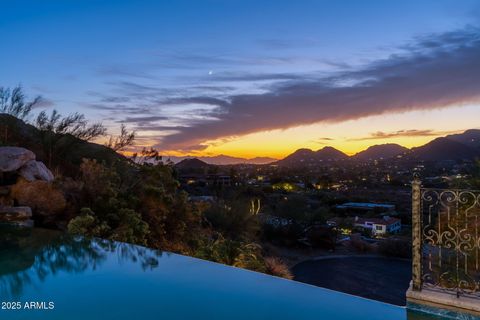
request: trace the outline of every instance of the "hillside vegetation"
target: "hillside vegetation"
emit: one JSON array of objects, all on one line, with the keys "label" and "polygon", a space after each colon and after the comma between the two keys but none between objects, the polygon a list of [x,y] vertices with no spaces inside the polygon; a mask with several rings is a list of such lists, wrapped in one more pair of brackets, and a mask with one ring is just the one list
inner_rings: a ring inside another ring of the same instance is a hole
[{"label": "hillside vegetation", "polygon": [[[19,194],[23,194],[24,205],[33,206],[35,225],[66,230],[71,233],[132,243],[207,259],[218,262],[289,277],[288,269],[283,268],[280,262],[272,258],[264,259],[262,247],[258,243],[258,220],[247,207],[242,205],[212,207],[189,202],[187,193],[181,190],[172,166],[163,164],[156,150],[143,150],[137,157],[143,161],[135,161],[116,152],[134,141],[134,133],[130,133],[122,126],[121,135],[110,139],[107,145],[96,144],[88,141],[106,134],[102,124],[89,124],[82,115],[74,114],[63,117],[53,110],[50,116],[41,111],[33,121],[31,110],[42,98],[27,102],[20,88],[11,90],[0,88],[0,146],[14,146],[26,148],[34,152],[37,160],[42,161],[56,175],[53,182],[27,182],[20,179],[12,186],[7,186]],[[230,211],[235,207],[235,215]]]}]

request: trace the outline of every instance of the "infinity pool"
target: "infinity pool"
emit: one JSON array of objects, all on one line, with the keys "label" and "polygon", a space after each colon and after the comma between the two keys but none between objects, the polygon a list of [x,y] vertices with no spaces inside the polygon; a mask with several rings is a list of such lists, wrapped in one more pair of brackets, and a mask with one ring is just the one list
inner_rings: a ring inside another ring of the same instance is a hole
[{"label": "infinity pool", "polygon": [[[407,311],[403,308],[308,285],[179,255],[161,252],[123,243],[69,237],[60,233],[46,230],[0,227],[0,299],[3,307],[0,311],[0,319],[88,319],[277,319],[351,319],[386,320],[407,319]],[[409,314],[408,319],[428,319],[415,314]]]}]

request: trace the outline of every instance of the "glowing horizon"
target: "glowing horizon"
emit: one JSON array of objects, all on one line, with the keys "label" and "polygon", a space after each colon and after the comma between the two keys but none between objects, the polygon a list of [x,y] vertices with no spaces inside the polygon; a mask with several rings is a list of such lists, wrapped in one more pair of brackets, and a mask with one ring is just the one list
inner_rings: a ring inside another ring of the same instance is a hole
[{"label": "glowing horizon", "polygon": [[[374,116],[351,121],[327,124],[319,124],[254,133],[229,139],[206,142],[210,145],[204,151],[190,152],[181,152],[170,150],[161,151],[167,156],[213,156],[224,155],[243,158],[267,157],[280,159],[301,148],[307,148],[315,151],[327,146],[333,147],[349,155],[353,155],[373,145],[389,143],[395,143],[408,148],[417,147],[425,144],[436,138],[456,133],[460,133],[466,130],[479,128],[476,117],[480,116],[480,107],[476,105],[469,105],[430,111],[414,111],[405,113]],[[452,119],[456,120],[443,124],[441,130],[434,130],[443,119]],[[396,136],[384,137],[370,136],[379,132]],[[382,128],[385,130],[375,130],[370,128]],[[409,122],[410,126],[404,124]]]}]

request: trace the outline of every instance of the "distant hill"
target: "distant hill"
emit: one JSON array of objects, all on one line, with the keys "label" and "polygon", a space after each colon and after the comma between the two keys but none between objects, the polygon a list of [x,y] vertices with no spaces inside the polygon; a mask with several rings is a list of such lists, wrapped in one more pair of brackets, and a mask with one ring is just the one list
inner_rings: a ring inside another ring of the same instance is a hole
[{"label": "distant hill", "polygon": [[360,152],[356,154],[351,158],[355,159],[362,160],[367,160],[386,159],[391,158],[409,151],[409,149],[397,144],[390,143],[388,144],[384,144],[371,146],[365,150]]},{"label": "distant hill", "polygon": [[299,166],[308,164],[315,163],[317,162],[315,158],[315,152],[309,149],[303,148],[297,150],[283,159],[276,162],[274,163],[281,166]]},{"label": "distant hill", "polygon": [[480,130],[476,129],[471,129],[459,134],[448,135],[444,138],[461,143],[467,146],[475,149],[480,150]]},{"label": "distant hill", "polygon": [[441,137],[434,140],[422,146],[418,147],[412,149],[410,156],[419,159],[429,161],[456,160],[468,160],[480,156],[480,150],[470,147],[469,146],[446,137]]},{"label": "distant hill", "polygon": [[266,164],[271,163],[277,160],[277,159],[266,157],[244,158],[228,156],[226,155],[219,155],[215,156],[198,157],[188,156],[179,157],[171,156],[166,156],[162,157],[166,160],[170,160],[174,163],[178,163],[186,159],[196,158],[200,160],[209,164],[216,165],[224,165],[247,164]]},{"label": "distant hill", "polygon": [[247,161],[243,163],[256,164],[266,164],[274,162],[278,160],[278,159],[267,157],[256,157],[254,158],[246,159]]},{"label": "distant hill", "polygon": [[193,158],[189,159],[185,159],[181,161],[175,165],[176,168],[182,170],[194,170],[203,169],[207,169],[211,166],[209,164],[196,158]]},{"label": "distant hill", "polygon": [[280,166],[305,166],[319,164],[323,162],[330,161],[336,161],[341,160],[348,159],[348,155],[332,147],[325,147],[315,152],[309,149],[298,149],[293,153],[283,159],[273,163]]},{"label": "distant hill", "polygon": [[332,147],[328,146],[326,146],[316,152],[316,158],[320,160],[343,160],[348,158],[348,155]]}]

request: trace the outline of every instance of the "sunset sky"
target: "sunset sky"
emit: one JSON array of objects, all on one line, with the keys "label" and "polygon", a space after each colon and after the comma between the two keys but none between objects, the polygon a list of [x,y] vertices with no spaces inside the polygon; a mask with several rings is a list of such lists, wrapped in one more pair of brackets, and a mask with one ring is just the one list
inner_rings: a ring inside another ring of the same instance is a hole
[{"label": "sunset sky", "polygon": [[223,154],[245,157],[267,156],[279,158],[299,148],[306,147],[316,150],[329,145],[351,154],[374,144],[393,142],[409,147],[420,145],[437,137],[480,126],[480,2],[466,0],[382,1],[178,0],[174,1],[110,0],[45,1],[30,0],[0,1],[0,86],[9,87],[21,84],[29,96],[41,95],[45,98],[42,108],[57,109],[63,114],[79,111],[93,121],[102,121],[113,134],[123,122],[138,134],[137,147],[151,145],[170,155],[212,155]]}]

